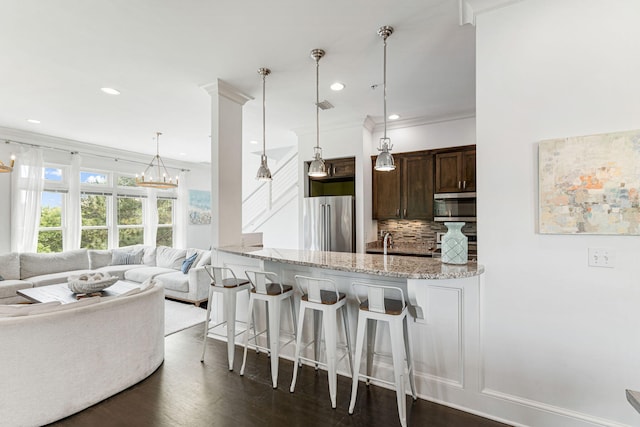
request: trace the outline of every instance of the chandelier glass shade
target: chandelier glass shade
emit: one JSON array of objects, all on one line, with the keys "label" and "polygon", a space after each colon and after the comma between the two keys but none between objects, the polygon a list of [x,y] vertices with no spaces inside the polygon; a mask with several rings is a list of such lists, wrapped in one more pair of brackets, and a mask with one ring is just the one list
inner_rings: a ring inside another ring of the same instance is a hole
[{"label": "chandelier glass shade", "polygon": [[393,28],[389,26],[384,26],[378,29],[378,35],[382,37],[384,42],[383,71],[383,97],[384,113],[383,117],[384,123],[384,134],[380,141],[378,149],[380,153],[377,157],[375,166],[375,170],[380,171],[392,171],[396,168],[392,154],[390,152],[393,147],[390,140],[387,136],[387,97],[386,74],[386,49],[387,45],[386,40],[393,32]]},{"label": "chandelier glass shade", "polygon": [[137,186],[144,187],[162,189],[167,189],[176,188],[178,185],[178,178],[173,179],[169,174],[159,154],[159,136],[163,134],[160,132],[156,132],[156,154],[144,171],[139,177],[136,173],[135,181]]},{"label": "chandelier glass shade", "polygon": [[13,171],[14,164],[15,160],[15,155],[11,155],[10,163],[9,165],[5,165],[1,160],[0,163],[0,173],[8,173]]},{"label": "chandelier glass shade", "polygon": [[256,178],[259,181],[272,181],[272,176],[270,170],[268,166],[266,152],[266,137],[265,114],[265,88],[266,76],[271,73],[270,69],[266,68],[259,68],[258,72],[262,77],[262,92],[263,96],[262,101],[262,116],[263,138],[263,151],[261,157],[261,163],[257,173]]},{"label": "chandelier glass shade", "polygon": [[311,52],[311,58],[315,60],[316,64],[316,145],[314,148],[314,158],[309,167],[308,176],[313,177],[324,177],[328,175],[325,163],[322,157],[322,150],[319,143],[319,112],[320,108],[319,103],[319,60],[325,55],[325,51],[321,49],[313,49]]}]

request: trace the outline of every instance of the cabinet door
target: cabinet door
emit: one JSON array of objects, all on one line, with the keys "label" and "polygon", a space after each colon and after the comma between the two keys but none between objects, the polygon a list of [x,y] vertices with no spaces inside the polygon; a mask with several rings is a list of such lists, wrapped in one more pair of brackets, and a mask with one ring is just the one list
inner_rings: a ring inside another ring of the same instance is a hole
[{"label": "cabinet door", "polygon": [[462,159],[461,152],[452,152],[436,154],[435,163],[435,193],[442,193],[457,192],[461,191],[462,183],[460,171],[462,167]]},{"label": "cabinet door", "polygon": [[[400,189],[400,168],[396,166],[396,170],[384,172],[373,170],[373,181],[372,183],[373,195],[372,199],[373,203],[373,219],[389,219],[400,218],[400,204],[401,200]],[[372,163],[372,168],[375,164],[375,157]]]},{"label": "cabinet door", "polygon": [[329,176],[334,178],[351,177],[355,176],[355,158],[346,158],[344,159],[336,159],[331,161],[327,166]]},{"label": "cabinet door", "polygon": [[433,167],[434,159],[433,155],[416,155],[414,156],[407,156],[402,159],[401,169],[403,185],[402,217],[408,219],[422,219],[433,220],[433,196],[434,192]]},{"label": "cabinet door", "polygon": [[467,151],[462,151],[462,183],[463,181],[462,190],[465,191],[476,191],[476,150],[471,150]]}]

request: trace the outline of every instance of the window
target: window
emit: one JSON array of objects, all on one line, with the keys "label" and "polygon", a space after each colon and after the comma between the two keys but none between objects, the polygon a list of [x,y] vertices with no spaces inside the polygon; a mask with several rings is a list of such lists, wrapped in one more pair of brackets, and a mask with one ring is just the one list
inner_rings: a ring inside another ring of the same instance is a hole
[{"label": "window", "polygon": [[174,200],[165,198],[157,198],[158,225],[156,239],[156,245],[161,246],[173,246],[173,216]]},{"label": "window", "polygon": [[94,249],[108,249],[109,245],[108,214],[108,207],[111,197],[106,195],[86,193],[83,192],[80,199],[82,224],[81,229],[81,248]]},{"label": "window", "polygon": [[94,185],[107,186],[108,182],[108,174],[104,173],[85,171],[80,171],[80,180],[81,184],[87,184]]},{"label": "window", "polygon": [[64,194],[59,192],[43,191],[41,195],[40,228],[39,226],[37,252],[61,252],[63,248],[63,226],[62,228],[63,220]]},{"label": "window", "polygon": [[118,240],[118,246],[120,247],[144,243],[143,207],[142,197],[119,196],[117,198],[117,218]]}]

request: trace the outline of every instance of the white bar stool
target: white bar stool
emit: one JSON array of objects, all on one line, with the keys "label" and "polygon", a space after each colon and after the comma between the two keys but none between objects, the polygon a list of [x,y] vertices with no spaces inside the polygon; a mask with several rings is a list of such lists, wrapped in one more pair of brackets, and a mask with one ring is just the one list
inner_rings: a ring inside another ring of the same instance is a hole
[{"label": "white bar stool", "polygon": [[[407,375],[405,368],[405,357],[412,398],[417,400],[412,355],[412,344],[408,326],[407,315],[408,311],[403,292],[401,288],[390,286],[375,285],[363,283],[353,283],[352,287],[359,304],[359,308],[355,359],[351,398],[349,409],[349,414],[353,414],[356,401],[359,378],[364,377],[369,385],[369,379],[374,379],[371,375],[372,364],[374,352],[376,325],[377,321],[388,321],[390,333],[395,382],[384,381],[379,378],[375,380],[391,385],[395,385],[400,422],[403,427],[407,426],[406,413],[406,399],[405,382]],[[368,327],[367,352],[367,374],[365,375],[359,373],[365,335],[365,331]],[[358,294],[366,290],[367,299],[362,301]],[[387,294],[396,297],[396,299],[386,298]]]},{"label": "white bar stool", "polygon": [[[270,354],[272,383],[274,389],[277,388],[278,369],[280,340],[280,331],[281,301],[289,299],[291,311],[293,332],[294,339],[284,344],[285,345],[295,340],[295,335],[296,317],[293,296],[293,286],[279,283],[277,274],[272,272],[256,271],[247,270],[245,273],[251,284],[249,303],[249,312],[252,317],[252,322],[254,329],[254,334],[252,338],[257,349],[267,350]],[[257,338],[265,331],[258,333],[255,332],[255,320],[253,316],[254,303],[256,300],[265,301],[266,310],[268,319],[266,332],[269,348],[259,347]],[[249,337],[249,331],[245,334],[243,361],[240,373],[240,375],[244,375]]]},{"label": "white bar stool", "polygon": [[[329,390],[332,408],[336,409],[337,379],[337,362],[336,358],[337,342],[337,320],[338,308],[341,312],[346,340],[347,353],[349,360],[349,369],[353,376],[353,365],[346,307],[346,294],[338,292],[336,285],[332,280],[295,275],[296,282],[302,294],[298,316],[297,337],[294,362],[294,369],[290,392],[294,393],[300,359],[316,363],[316,370],[318,365],[323,365],[327,367],[328,375]],[[314,311],[314,340],[303,347],[307,348],[312,342],[315,346],[315,360],[299,356],[302,348],[302,334],[305,312],[306,308]],[[325,338],[326,363],[319,362],[320,337],[318,333],[316,313],[322,313],[322,321]]]},{"label": "white bar stool", "polygon": [[[230,268],[220,267],[214,267],[207,264],[204,268],[211,278],[211,285],[209,291],[209,299],[207,305],[207,314],[204,332],[203,346],[201,362],[204,362],[206,347],[206,342],[209,331],[226,323],[227,329],[227,336],[228,356],[229,370],[232,372],[233,368],[235,349],[235,339],[236,335],[235,330],[237,293],[244,291],[249,291],[251,286],[249,281],[245,279],[238,279]],[[224,321],[218,323],[214,325],[210,325],[211,310],[214,292],[218,292],[223,296],[224,310]]]}]

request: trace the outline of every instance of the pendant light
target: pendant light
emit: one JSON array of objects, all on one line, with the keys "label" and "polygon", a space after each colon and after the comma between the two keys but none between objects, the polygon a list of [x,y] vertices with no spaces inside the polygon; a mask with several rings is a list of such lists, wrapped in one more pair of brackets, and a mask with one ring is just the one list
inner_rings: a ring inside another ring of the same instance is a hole
[{"label": "pendant light", "polygon": [[308,176],[313,177],[323,177],[327,176],[326,166],[322,157],[322,150],[319,143],[319,109],[320,111],[319,102],[319,60],[325,55],[325,51],[321,49],[313,49],[311,52],[311,58],[316,61],[316,145],[314,148],[314,158],[309,167]]},{"label": "pendant light", "polygon": [[376,159],[375,170],[380,171],[392,171],[396,168],[393,157],[390,152],[393,147],[390,140],[387,136],[387,111],[386,100],[387,96],[386,79],[386,47],[387,45],[386,40],[393,32],[393,28],[389,26],[383,26],[378,31],[378,35],[382,37],[384,42],[383,77],[384,115],[384,133],[383,138],[380,139],[380,143],[378,149],[380,153]]},{"label": "pendant light", "polygon": [[258,68],[258,74],[262,75],[263,85],[262,115],[263,133],[263,152],[261,158],[261,164],[258,170],[256,177],[258,181],[272,181],[272,176],[267,163],[266,149],[265,114],[265,84],[266,76],[271,73],[270,69],[266,68]]},{"label": "pendant light", "polygon": [[163,134],[160,132],[156,132],[156,147],[157,149],[156,154],[140,177],[136,174],[135,182],[137,186],[162,189],[176,188],[178,185],[178,178],[176,177],[174,182],[172,177],[170,177],[166,167],[165,167],[164,163],[159,155],[159,136]]}]

